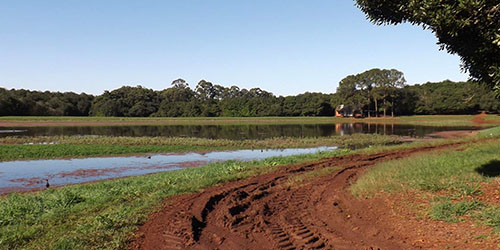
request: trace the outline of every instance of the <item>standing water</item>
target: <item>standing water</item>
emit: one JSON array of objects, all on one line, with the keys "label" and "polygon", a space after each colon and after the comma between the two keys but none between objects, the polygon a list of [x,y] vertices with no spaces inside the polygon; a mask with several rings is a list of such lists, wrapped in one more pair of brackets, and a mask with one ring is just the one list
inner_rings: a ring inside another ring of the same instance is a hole
[{"label": "standing water", "polygon": [[277,137],[321,137],[359,133],[374,134],[395,135],[417,137],[423,137],[431,133],[443,131],[464,130],[474,129],[474,127],[452,127],[409,125],[393,124],[339,123],[337,124],[295,124],[273,125],[177,125],[155,126],[97,126],[75,127],[60,126],[46,127],[0,128],[0,137],[13,136],[58,136],[91,135],[114,136],[132,136],[137,137],[142,136],[185,137],[240,140],[249,139],[261,139]]},{"label": "standing water", "polygon": [[147,156],[109,157],[75,159],[20,161],[0,162],[0,194],[12,192],[44,188],[48,181],[51,186],[58,186],[81,183],[113,178],[139,175],[176,170],[189,167],[198,167],[206,164],[212,162],[232,160],[244,161],[259,160],[266,158],[278,156],[288,156],[302,154],[315,153],[323,151],[331,151],[336,149],[336,147],[319,147],[315,148],[308,148],[261,150],[246,150],[200,153],[172,154],[162,154]]}]

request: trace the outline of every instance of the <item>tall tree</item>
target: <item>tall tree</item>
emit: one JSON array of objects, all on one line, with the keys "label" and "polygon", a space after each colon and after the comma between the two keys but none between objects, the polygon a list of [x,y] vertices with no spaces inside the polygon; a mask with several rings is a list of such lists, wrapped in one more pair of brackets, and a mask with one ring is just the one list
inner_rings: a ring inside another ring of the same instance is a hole
[{"label": "tall tree", "polygon": [[394,117],[394,99],[397,93],[397,89],[404,87],[406,81],[403,73],[394,69],[389,70],[380,70],[380,80],[377,87],[382,91],[380,91],[384,106],[384,117],[386,116],[386,112],[388,107],[388,99],[390,99],[391,106],[391,116]]},{"label": "tall tree", "polygon": [[388,99],[390,98],[392,104],[395,96],[394,89],[403,87],[406,81],[405,81],[403,73],[394,69],[379,69],[375,68],[356,75],[350,75],[341,80],[337,89],[337,93],[340,100],[342,100],[344,104],[352,106],[356,109],[363,110],[366,106],[369,116],[370,114],[371,99],[374,103],[376,116],[378,116],[379,105],[378,104],[379,99],[383,100],[384,114],[385,117],[388,107]]},{"label": "tall tree", "polygon": [[357,6],[366,14],[367,18],[377,25],[386,24],[398,24],[408,22],[415,25],[420,25],[425,29],[429,29],[436,35],[440,49],[445,49],[452,54],[458,54],[461,58],[463,70],[468,71],[473,79],[483,81],[494,87],[499,94],[500,92],[500,5],[498,0],[356,0]]},{"label": "tall tree", "polygon": [[356,75],[350,75],[341,80],[337,89],[337,93],[339,97],[343,104],[352,108],[354,112],[359,112],[363,113],[364,107],[369,104],[370,101],[368,97],[361,92],[358,88],[360,85],[360,74]]},{"label": "tall tree", "polygon": [[184,79],[180,78],[177,79],[173,81],[172,81],[171,85],[175,88],[184,89],[189,87],[189,85]]}]

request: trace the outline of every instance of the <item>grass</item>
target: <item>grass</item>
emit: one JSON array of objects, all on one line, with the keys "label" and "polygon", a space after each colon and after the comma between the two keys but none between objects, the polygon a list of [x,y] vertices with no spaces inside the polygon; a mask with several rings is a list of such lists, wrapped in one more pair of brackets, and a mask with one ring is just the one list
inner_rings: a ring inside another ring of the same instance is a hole
[{"label": "grass", "polygon": [[[473,126],[473,115],[427,115],[423,116],[410,116],[369,118],[362,119],[329,117],[204,117],[174,118],[167,118],[149,117],[145,118],[129,117],[58,117],[48,116],[44,117],[26,116],[20,116],[0,117],[0,124],[5,123],[1,126],[8,126],[9,123],[18,123],[14,126],[54,126],[83,125],[87,126],[132,125],[225,125],[270,124],[320,124],[349,123],[362,122],[376,124],[399,124],[418,125],[441,126]],[[498,119],[496,115],[488,115],[485,119]]]},{"label": "grass", "polygon": [[329,146],[352,147],[357,148],[372,145],[381,145],[396,144],[401,142],[401,138],[396,136],[353,134],[355,135],[312,138],[273,138],[261,140],[237,140],[215,139],[191,138],[145,137],[90,137],[72,136],[50,137],[14,137],[0,138],[0,161],[15,160],[64,158],[69,157],[75,158],[79,157],[108,156],[154,153],[185,152],[247,149],[266,149]]},{"label": "grass", "polygon": [[351,187],[352,192],[359,196],[371,196],[381,191],[391,193],[412,190],[428,191],[435,192],[443,190],[454,191],[458,191],[466,189],[471,183],[475,183],[488,181],[488,177],[482,175],[476,171],[482,166],[496,160],[500,160],[500,140],[494,140],[488,142],[472,143],[462,152],[449,150],[445,152],[438,152],[415,156],[399,160],[383,163],[369,171]]},{"label": "grass", "polygon": [[277,166],[315,160],[326,157],[348,154],[350,150],[346,149],[337,151],[286,157],[276,157],[260,161],[244,162],[231,161],[220,163],[215,163],[202,167],[136,177],[98,182],[89,184],[69,186],[32,193],[21,193],[12,194],[0,199],[0,249],[108,249],[125,248],[137,227],[145,221],[152,210],[158,209],[163,199],[170,196],[186,193],[197,192],[206,187],[233,180],[241,179],[271,171]]},{"label": "grass", "polygon": [[498,115],[488,115],[486,118],[485,116],[485,120],[494,121],[500,121],[500,115],[496,114]]},{"label": "grass", "polygon": [[461,219],[461,217],[469,214],[474,211],[476,211],[484,205],[480,202],[474,200],[470,201],[450,202],[452,201],[441,202],[433,206],[430,213],[430,217],[435,220],[442,220],[448,222],[459,222]]},{"label": "grass", "polygon": [[419,115],[417,116],[403,116],[397,118],[399,123],[406,124],[422,125],[435,126],[471,126],[476,125],[472,121],[475,115]]},{"label": "grass", "polygon": [[[458,150],[448,150],[426,154],[422,154],[403,159],[382,163],[371,169],[356,182],[351,188],[352,193],[359,197],[370,197],[384,193],[388,194],[407,193],[417,194],[423,197],[434,197],[434,201],[429,205],[427,214],[431,219],[452,222],[459,222],[468,216],[480,223],[488,225],[498,230],[500,229],[500,208],[492,204],[478,200],[478,196],[483,193],[481,189],[482,185],[498,180],[500,176],[500,126],[479,132],[478,137],[462,141],[467,143]],[[416,207],[420,207],[424,204],[417,204]]]},{"label": "grass", "polygon": [[500,126],[496,127],[495,127],[479,131],[478,133],[478,137],[481,138],[496,138],[500,136]]},{"label": "grass", "polygon": [[[500,127],[496,127],[479,131],[477,138],[461,139],[464,142],[468,142],[468,145],[462,147],[464,151],[457,151],[449,150],[445,152],[436,152],[423,155],[419,155],[399,160],[386,162],[378,165],[370,170],[351,187],[352,192],[359,196],[365,195],[370,196],[381,191],[390,193],[395,192],[406,191],[410,189],[426,191],[439,191],[445,189],[450,189],[461,190],[470,184],[488,180],[488,178],[480,173],[481,168],[496,160],[500,160]],[[421,142],[403,145],[391,146],[393,148],[401,148],[424,147],[430,145],[437,145],[451,142],[456,140],[425,142]],[[380,149],[376,147],[363,150],[368,153],[373,153]],[[478,138],[490,138],[490,140],[477,141]]]},{"label": "grass", "polygon": [[490,206],[482,210],[481,212],[478,216],[477,214],[478,219],[482,220],[483,223],[487,225],[493,227],[498,233],[500,230],[500,208],[496,206]]}]

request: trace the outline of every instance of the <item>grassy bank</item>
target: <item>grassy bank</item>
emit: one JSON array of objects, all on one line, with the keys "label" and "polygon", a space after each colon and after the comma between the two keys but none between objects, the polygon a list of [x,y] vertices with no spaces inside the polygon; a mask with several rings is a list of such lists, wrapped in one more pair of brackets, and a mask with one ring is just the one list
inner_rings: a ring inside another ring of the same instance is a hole
[{"label": "grassy bank", "polygon": [[189,138],[145,137],[81,137],[77,136],[63,137],[16,137],[0,138],[0,161],[15,160],[67,158],[102,156],[108,156],[155,153],[189,152],[246,149],[262,149],[293,148],[327,146],[337,146],[354,148],[372,145],[380,145],[395,144],[401,142],[401,137],[380,135],[354,134],[355,135],[311,138],[275,138],[260,140],[237,140],[215,139]]},{"label": "grassy bank", "polygon": [[471,183],[477,183],[491,180],[480,173],[481,168],[497,160],[500,160],[500,140],[493,140],[488,142],[472,143],[464,147],[465,151],[450,151],[431,153],[388,162],[379,165],[369,171],[352,186],[352,190],[356,195],[363,196],[369,196],[374,195],[380,192],[392,193],[413,190],[437,192],[443,190],[451,192],[455,191],[459,192],[470,188]]},{"label": "grassy bank", "polygon": [[[451,150],[415,156],[409,158],[382,163],[371,169],[364,175],[351,187],[351,192],[360,197],[367,197],[379,195],[383,193],[388,194],[410,193],[421,198],[413,201],[418,203],[413,206],[425,209],[421,215],[435,220],[441,220],[449,222],[457,222],[467,219],[471,219],[481,224],[491,226],[496,230],[500,230],[500,208],[496,200],[486,199],[483,195],[485,190],[492,186],[498,187],[500,179],[500,127],[482,131],[478,134],[478,138],[490,138],[489,140],[480,142],[472,140],[462,147],[463,151]],[[431,202],[423,204],[417,200],[425,200]]]},{"label": "grassy bank", "polygon": [[[387,117],[357,119],[351,118],[323,117],[208,117],[200,118],[196,117],[192,118],[165,118],[149,117],[145,118],[127,117],[25,117],[21,116],[9,117],[0,117],[0,126],[9,127],[54,126],[102,126],[143,125],[240,125],[273,124],[322,124],[345,123],[351,123],[362,122],[376,124],[400,124],[417,125],[440,126],[472,126],[476,125],[472,121],[474,115],[426,115],[424,116],[417,116]],[[497,115],[489,115],[484,119],[497,119]]]},{"label": "grassy bank", "polygon": [[137,177],[80,185],[70,186],[33,193],[17,194],[12,194],[0,199],[0,249],[36,249],[40,248],[65,249],[109,249],[124,248],[138,226],[146,220],[149,213],[160,205],[162,200],[169,196],[198,191],[205,187],[212,186],[219,183],[243,178],[271,171],[278,165],[289,164],[315,160],[326,157],[348,154],[350,150],[336,150],[338,151],[287,157],[279,157],[253,162],[237,162],[233,161],[211,164],[203,167]]}]

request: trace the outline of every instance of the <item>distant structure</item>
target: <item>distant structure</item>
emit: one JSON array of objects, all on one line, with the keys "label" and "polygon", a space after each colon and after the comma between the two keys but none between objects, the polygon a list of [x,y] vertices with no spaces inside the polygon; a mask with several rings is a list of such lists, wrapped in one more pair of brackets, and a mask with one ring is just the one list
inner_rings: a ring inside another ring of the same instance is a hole
[{"label": "distant structure", "polygon": [[338,117],[355,117],[357,118],[364,117],[362,111],[360,112],[359,110],[352,106],[341,104],[335,110],[335,116]]}]

